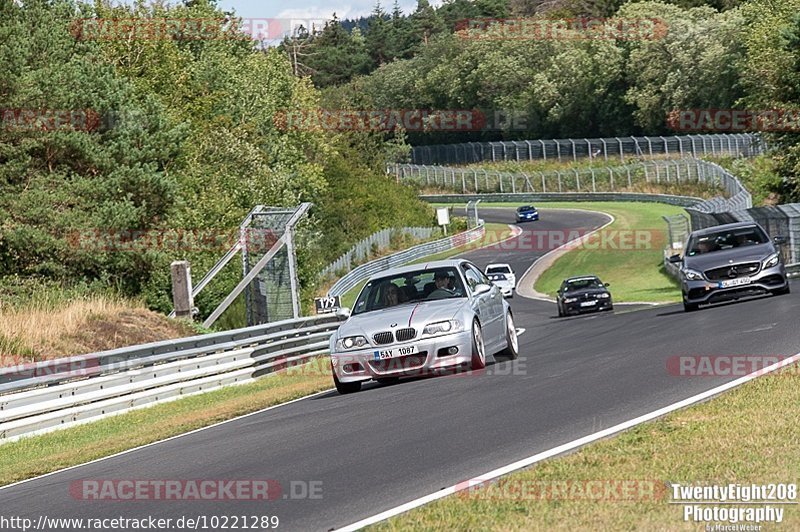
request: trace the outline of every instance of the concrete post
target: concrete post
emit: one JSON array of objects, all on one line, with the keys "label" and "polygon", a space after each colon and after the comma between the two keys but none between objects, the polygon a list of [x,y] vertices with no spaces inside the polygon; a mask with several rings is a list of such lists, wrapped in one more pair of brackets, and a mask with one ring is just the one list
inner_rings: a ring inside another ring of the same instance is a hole
[{"label": "concrete post", "polygon": [[173,301],[176,318],[192,318],[192,309],[194,306],[192,292],[192,283],[189,261],[176,261],[171,263],[171,272],[173,295]]}]

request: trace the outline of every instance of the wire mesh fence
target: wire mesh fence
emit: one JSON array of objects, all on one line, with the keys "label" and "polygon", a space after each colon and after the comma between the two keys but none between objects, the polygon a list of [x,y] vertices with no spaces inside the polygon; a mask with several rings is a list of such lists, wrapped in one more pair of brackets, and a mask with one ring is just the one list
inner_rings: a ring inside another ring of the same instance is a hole
[{"label": "wire mesh fence", "polygon": [[[425,188],[458,192],[462,194],[479,193],[490,193],[609,192],[645,190],[653,186],[695,183],[708,187],[710,191],[721,188],[727,197],[741,198],[744,202],[749,195],[736,178],[717,165],[695,158],[667,159],[644,160],[625,165],[588,167],[565,170],[514,172],[491,171],[487,169],[407,164],[387,164],[387,173],[394,175],[397,180],[412,183]],[[751,206],[742,204],[742,209]]]},{"label": "wire mesh fence", "polygon": [[479,218],[477,227],[439,239],[421,244],[390,255],[367,262],[356,267],[336,281],[328,291],[328,296],[341,296],[376,273],[407,264],[410,262],[448,250],[460,247],[476,241],[483,237],[486,229],[484,221]]},{"label": "wire mesh fence", "polygon": [[245,288],[244,293],[247,322],[249,326],[300,317],[299,293],[293,231],[298,209],[285,209],[273,207],[263,207],[252,212],[247,221],[240,226],[245,244],[242,250],[243,268],[243,275],[246,276],[257,267],[258,263],[270,250],[280,238],[285,236],[285,245],[279,247],[271,258]]},{"label": "wire mesh fence", "polygon": [[392,239],[398,236],[405,235],[417,240],[426,240],[442,234],[441,227],[405,227],[401,228],[388,228],[375,233],[357,243],[347,252],[324,268],[320,275],[322,279],[350,272],[354,266],[366,261],[371,254],[391,247]]},{"label": "wire mesh fence", "polygon": [[730,155],[738,157],[750,157],[764,152],[767,146],[760,136],[752,134],[713,134],[706,135],[623,137],[568,139],[480,142],[414,147],[411,152],[411,163],[416,164],[468,164],[485,161],[555,160],[559,162],[587,158],[607,161],[617,158],[623,162],[629,157],[664,155],[683,158],[713,155]]}]

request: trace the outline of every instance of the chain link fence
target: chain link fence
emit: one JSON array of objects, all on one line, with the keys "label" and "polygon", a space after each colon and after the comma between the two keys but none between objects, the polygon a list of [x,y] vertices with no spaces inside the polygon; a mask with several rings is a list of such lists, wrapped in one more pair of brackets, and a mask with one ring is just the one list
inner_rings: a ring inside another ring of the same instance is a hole
[{"label": "chain link fence", "polygon": [[736,178],[715,164],[695,158],[645,160],[626,165],[578,168],[563,170],[520,172],[504,172],[473,168],[407,164],[387,164],[387,173],[395,176],[397,180],[416,184],[421,187],[458,192],[462,194],[477,193],[520,193],[581,192],[586,193],[628,191],[645,191],[651,186],[692,183],[702,184],[712,189],[721,188],[727,196],[736,198],[736,205],[744,206],[749,195]]},{"label": "chain link fence", "polygon": [[750,157],[764,152],[767,147],[762,138],[753,134],[714,134],[707,135],[624,137],[569,139],[478,142],[413,147],[410,160],[414,164],[468,164],[486,161],[554,160],[559,162],[583,158],[608,160],[616,158],[624,162],[626,157],[634,157],[662,155],[684,157],[695,157],[711,155],[729,155],[737,157]]},{"label": "chain link fence", "polygon": [[392,268],[401,266],[413,261],[448,250],[466,245],[481,239],[485,234],[485,225],[482,220],[478,220],[479,226],[475,228],[440,239],[415,246],[406,250],[370,261],[357,267],[342,277],[328,291],[328,297],[341,296],[376,273]]},{"label": "chain link fence", "polygon": [[359,264],[367,260],[370,255],[390,247],[392,239],[401,235],[405,235],[417,240],[427,240],[442,234],[441,227],[404,227],[402,228],[388,228],[375,233],[357,243],[347,252],[323,269],[320,275],[322,279],[344,274],[350,272],[353,268],[354,263]]},{"label": "chain link fence", "polygon": [[[242,250],[243,266],[243,273],[245,277],[256,268],[259,262],[270,250],[281,236],[285,236],[285,245],[279,247],[272,257],[249,284],[245,288],[244,293],[247,321],[249,326],[300,317],[299,287],[294,246],[294,228],[297,209],[284,209],[272,207],[265,207],[253,212],[248,223],[242,225],[241,229],[245,245]],[[260,235],[254,238],[249,235]]]}]

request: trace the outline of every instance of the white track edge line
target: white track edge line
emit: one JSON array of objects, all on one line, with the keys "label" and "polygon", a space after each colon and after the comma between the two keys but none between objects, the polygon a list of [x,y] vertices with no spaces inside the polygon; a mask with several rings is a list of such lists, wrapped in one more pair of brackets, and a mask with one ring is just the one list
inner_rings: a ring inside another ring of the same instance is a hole
[{"label": "white track edge line", "polygon": [[564,453],[665,415],[685,407],[693,405],[754,379],[761,375],[769,373],[800,360],[800,353],[735,380],[622,423],[550,449],[446,488],[346,526],[336,530],[340,532],[351,532],[395,516],[468,488],[476,486],[503,475],[525,468],[538,462]]}]

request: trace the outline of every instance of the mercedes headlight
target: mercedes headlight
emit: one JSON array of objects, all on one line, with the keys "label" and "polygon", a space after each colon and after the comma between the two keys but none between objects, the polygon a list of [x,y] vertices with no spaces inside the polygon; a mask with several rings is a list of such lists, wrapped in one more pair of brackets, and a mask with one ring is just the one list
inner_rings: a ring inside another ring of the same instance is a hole
[{"label": "mercedes headlight", "polygon": [[775,253],[766,258],[763,262],[763,268],[770,268],[775,266],[778,264],[780,257],[778,253]]},{"label": "mercedes headlight", "polygon": [[684,276],[687,280],[702,280],[703,278],[702,274],[701,273],[694,270],[688,269],[683,269],[682,272]]},{"label": "mercedes headlight", "polygon": [[463,330],[463,324],[458,320],[454,319],[450,320],[430,323],[425,326],[423,330],[423,335],[429,335],[446,334]]},{"label": "mercedes headlight", "polygon": [[337,340],[336,347],[337,351],[346,350],[364,347],[364,346],[368,345],[367,339],[363,336],[351,336]]},{"label": "mercedes headlight", "polygon": [[610,294],[606,293],[601,293],[596,297],[603,298],[609,298],[610,296]]},{"label": "mercedes headlight", "polygon": [[579,299],[576,297],[568,297],[570,298],[565,298],[564,301],[566,303],[572,303],[577,301]]}]

